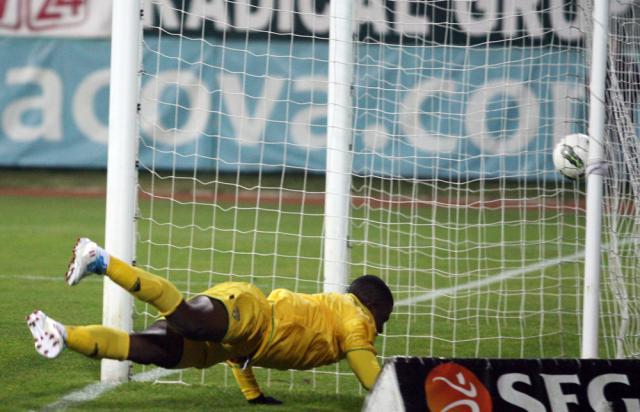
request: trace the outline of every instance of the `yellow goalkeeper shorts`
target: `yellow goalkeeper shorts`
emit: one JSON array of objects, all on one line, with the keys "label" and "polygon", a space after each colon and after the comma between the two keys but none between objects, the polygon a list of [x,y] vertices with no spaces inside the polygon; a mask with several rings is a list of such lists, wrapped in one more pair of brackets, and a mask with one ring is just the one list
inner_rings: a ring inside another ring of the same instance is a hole
[{"label": "yellow goalkeeper shorts", "polygon": [[246,347],[251,347],[255,352],[265,332],[270,325],[271,315],[270,305],[262,291],[252,284],[241,282],[226,282],[217,285],[201,293],[223,303],[227,309],[229,324],[227,332],[222,341],[223,344],[234,345],[241,344]]}]

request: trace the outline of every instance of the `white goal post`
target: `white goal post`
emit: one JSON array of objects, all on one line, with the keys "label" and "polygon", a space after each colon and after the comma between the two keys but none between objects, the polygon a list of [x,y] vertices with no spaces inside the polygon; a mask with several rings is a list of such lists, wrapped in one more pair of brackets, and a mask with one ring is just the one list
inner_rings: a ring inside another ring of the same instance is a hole
[{"label": "white goal post", "polygon": [[354,31],[353,18],[353,3],[349,1],[332,1],[330,9],[329,63],[327,109],[327,166],[326,171],[324,256],[324,292],[344,292],[344,286],[348,284],[349,240],[349,227],[351,178],[353,105],[352,98],[354,56],[352,39]]},{"label": "white goal post", "polygon": [[[109,131],[105,233],[104,246],[108,251],[126,262],[135,262],[135,219],[137,192],[137,176],[138,132],[137,113],[140,61],[140,37],[142,33],[141,14],[141,4],[136,0],[114,0],[112,16],[111,69],[109,120]],[[103,324],[130,332],[132,328],[132,296],[105,276],[103,296]],[[128,380],[130,366],[128,361],[103,360],[101,367],[101,380],[106,382]]]},{"label": "white goal post", "polygon": [[[640,70],[640,33],[632,23],[640,17],[639,0],[542,0],[535,2],[508,0],[452,0],[437,2],[406,0],[189,0],[114,0],[106,248],[112,253],[173,281],[187,297],[223,280],[252,281],[266,292],[279,286],[306,293],[344,290],[353,278],[370,272],[383,278],[391,286],[397,305],[386,330],[377,340],[378,356],[539,358],[640,357],[640,247],[640,159],[637,155]],[[576,181],[565,180],[553,167],[551,154],[556,141],[570,132],[591,134],[588,178]],[[268,384],[316,385],[344,392],[360,390],[345,364],[299,372],[265,372]],[[146,326],[156,319],[152,309],[136,303],[106,282],[104,323],[127,330]],[[102,380],[123,380],[128,376],[129,364],[104,362]],[[206,372],[184,372],[180,382],[205,382],[211,374],[229,376],[223,367]]]},{"label": "white goal post", "polygon": [[581,357],[586,358],[598,358],[598,343],[600,289],[602,204],[603,178],[606,169],[603,165],[605,141],[603,137],[605,129],[605,83],[607,67],[608,36],[609,18],[609,0],[600,0],[595,2],[592,17],[593,36],[592,47],[592,62],[590,79],[589,122],[588,130],[590,139],[587,181],[587,192],[585,258],[585,272],[583,318],[583,334],[581,344]]}]

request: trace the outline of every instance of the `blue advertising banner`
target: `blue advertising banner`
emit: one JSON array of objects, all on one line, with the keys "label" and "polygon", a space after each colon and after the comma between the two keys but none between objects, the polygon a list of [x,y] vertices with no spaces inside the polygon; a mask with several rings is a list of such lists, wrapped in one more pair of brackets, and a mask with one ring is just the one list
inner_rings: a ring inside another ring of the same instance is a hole
[{"label": "blue advertising banner", "polygon": [[[570,132],[583,132],[585,114],[584,57],[574,48],[561,46],[473,48],[448,46],[359,44],[358,48],[354,96],[357,108],[355,112],[354,170],[358,173],[393,176],[456,178],[493,177],[559,178],[552,171],[550,152],[553,141]],[[292,42],[227,40],[223,49],[221,39],[207,38],[208,46],[203,48],[201,40],[193,41],[165,38],[159,41],[150,36],[145,41],[144,68],[141,98],[141,162],[160,168],[190,169],[196,165],[201,169],[248,172],[304,168],[321,174],[325,167],[325,154],[328,43],[324,42]],[[106,167],[110,41],[101,39],[0,38],[0,77],[4,89],[0,96],[0,166],[59,167]]]}]

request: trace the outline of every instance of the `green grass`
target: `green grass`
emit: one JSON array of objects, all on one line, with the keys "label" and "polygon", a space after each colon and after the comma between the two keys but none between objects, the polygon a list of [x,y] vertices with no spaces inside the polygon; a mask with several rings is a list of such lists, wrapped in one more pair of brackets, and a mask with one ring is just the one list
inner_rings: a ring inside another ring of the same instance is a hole
[{"label": "green grass", "polygon": [[[55,360],[44,360],[33,351],[31,338],[23,318],[35,308],[45,310],[48,314],[69,324],[101,323],[102,283],[98,278],[89,279],[71,290],[62,279],[74,240],[78,235],[85,235],[98,239],[104,238],[104,203],[103,199],[52,198],[5,196],[0,199],[0,214],[11,219],[3,219],[0,234],[0,256],[3,266],[0,272],[0,327],[4,341],[0,366],[3,372],[0,376],[0,410],[27,410],[38,409],[60,400],[62,396],[99,380],[99,363],[67,351]],[[264,409],[247,405],[232,381],[228,386],[211,383],[213,374],[208,374],[207,381],[202,385],[200,371],[187,371],[182,378],[188,385],[133,383],[121,386],[94,401],[71,405],[70,409],[90,410],[101,409],[150,410],[175,410],[181,408],[192,410],[259,410]],[[266,392],[285,401],[285,405],[277,410],[300,410],[300,404],[307,410],[329,411],[338,410],[358,410],[363,400],[352,377],[345,377],[347,393],[336,395],[333,387],[323,387],[323,376],[298,377],[295,391],[290,391],[289,372],[258,372],[263,383],[270,379],[271,385]],[[219,366],[214,373],[224,378],[225,369]],[[136,367],[134,373],[140,372],[142,368]],[[138,316],[138,327],[143,321]]]},{"label": "green grass", "polygon": [[[99,363],[68,351],[53,362],[37,356],[23,318],[37,307],[68,324],[100,323],[103,293],[100,279],[89,279],[71,290],[62,280],[73,242],[78,235],[104,239],[104,198],[5,196],[0,198],[1,231],[0,268],[0,326],[4,340],[0,380],[0,410],[37,410],[99,379]],[[370,271],[388,279],[399,300],[436,290],[464,285],[512,269],[575,253],[582,240],[582,216],[558,211],[509,209],[480,212],[424,207],[410,217],[400,209],[391,215],[380,209],[355,209],[352,252],[353,276]],[[258,212],[251,204],[174,203],[144,200],[140,203],[138,257],[141,266],[170,277],[181,289],[196,292],[235,273],[269,291],[272,287],[286,287],[308,292],[318,291],[322,272],[320,261],[322,222],[320,205],[286,205],[262,204]],[[578,317],[581,265],[575,262],[564,262],[456,294],[397,308],[377,346],[379,354],[425,356],[569,357],[578,355]],[[179,379],[183,384],[127,383],[94,400],[70,405],[68,409],[99,410],[262,410],[246,404],[225,368],[217,366],[205,372],[191,370],[165,379]],[[265,392],[286,402],[279,410],[359,410],[365,395],[344,363],[307,372],[256,371]],[[0,177],[0,187],[104,189],[104,174],[96,171],[80,178],[73,174],[12,171]],[[137,304],[135,318],[136,330],[150,321],[145,306]],[[371,220],[386,222],[377,228],[368,224]],[[255,183],[250,178],[245,184],[249,188]]]}]

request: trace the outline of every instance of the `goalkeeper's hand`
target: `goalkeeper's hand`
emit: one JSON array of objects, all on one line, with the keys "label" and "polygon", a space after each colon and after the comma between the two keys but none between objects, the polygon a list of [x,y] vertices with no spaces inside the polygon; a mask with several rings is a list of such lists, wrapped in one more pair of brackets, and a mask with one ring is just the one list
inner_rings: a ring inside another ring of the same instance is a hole
[{"label": "goalkeeper's hand", "polygon": [[247,401],[251,404],[276,405],[279,405],[283,403],[283,402],[270,396],[265,396],[265,395],[261,393],[258,397],[249,400]]}]

